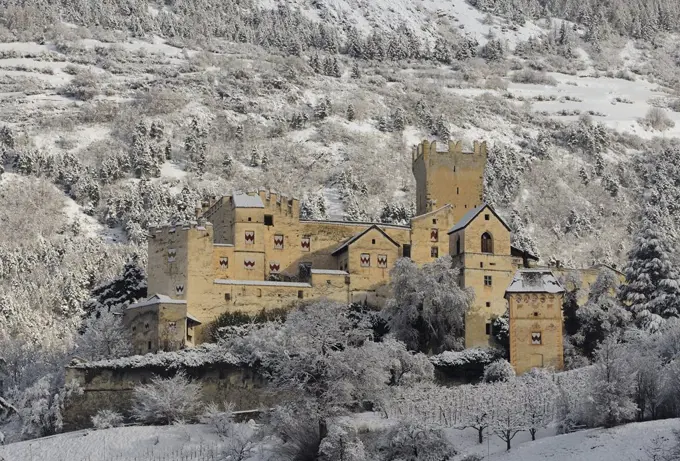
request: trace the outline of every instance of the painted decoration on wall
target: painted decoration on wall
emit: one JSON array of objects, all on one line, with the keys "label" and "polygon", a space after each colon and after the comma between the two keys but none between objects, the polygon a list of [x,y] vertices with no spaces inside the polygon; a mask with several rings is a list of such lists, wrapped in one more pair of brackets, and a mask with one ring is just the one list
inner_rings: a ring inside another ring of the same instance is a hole
[{"label": "painted decoration on wall", "polygon": [[250,258],[246,258],[245,260],[244,258],[244,265],[245,269],[249,270],[253,270],[255,266],[255,260]]},{"label": "painted decoration on wall", "polygon": [[387,266],[387,255],[378,255],[377,258],[377,263],[379,268],[386,268]]},{"label": "painted decoration on wall", "polygon": [[174,262],[176,257],[176,249],[169,249],[167,250],[168,256],[168,262]]},{"label": "painted decoration on wall", "polygon": [[278,273],[280,270],[280,263],[277,261],[270,261],[269,264],[269,269],[271,273]]},{"label": "painted decoration on wall", "polygon": [[283,249],[284,247],[284,236],[282,235],[274,235],[274,248],[277,249]]},{"label": "painted decoration on wall", "polygon": [[245,231],[245,243],[251,245],[255,243],[255,232],[253,231]]},{"label": "painted decoration on wall", "polygon": [[301,245],[302,251],[309,252],[310,250],[311,240],[309,236],[303,236],[301,240]]},{"label": "painted decoration on wall", "polygon": [[541,345],[542,343],[542,336],[541,332],[532,332],[531,335],[531,344],[534,345]]},{"label": "painted decoration on wall", "polygon": [[184,286],[183,284],[180,284],[176,285],[176,294],[178,295],[182,295],[184,292]]},{"label": "painted decoration on wall", "polygon": [[370,254],[365,254],[365,253],[360,255],[360,259],[361,267],[370,267]]},{"label": "painted decoration on wall", "polygon": [[219,264],[221,269],[227,269],[228,267],[228,257],[220,257],[219,260]]},{"label": "painted decoration on wall", "polygon": [[438,229],[431,229],[430,238],[432,243],[433,242],[438,242]]}]

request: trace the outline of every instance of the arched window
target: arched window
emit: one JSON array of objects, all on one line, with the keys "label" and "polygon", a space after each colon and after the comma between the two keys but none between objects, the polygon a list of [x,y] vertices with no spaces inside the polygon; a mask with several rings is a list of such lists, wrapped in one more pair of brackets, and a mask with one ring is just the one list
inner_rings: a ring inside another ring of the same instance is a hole
[{"label": "arched window", "polygon": [[491,236],[488,232],[484,232],[486,233],[482,234],[481,241],[481,249],[482,253],[493,253],[493,241]]},{"label": "arched window", "polygon": [[457,236],[456,241],[456,254],[460,254],[461,252],[461,247],[460,236]]}]

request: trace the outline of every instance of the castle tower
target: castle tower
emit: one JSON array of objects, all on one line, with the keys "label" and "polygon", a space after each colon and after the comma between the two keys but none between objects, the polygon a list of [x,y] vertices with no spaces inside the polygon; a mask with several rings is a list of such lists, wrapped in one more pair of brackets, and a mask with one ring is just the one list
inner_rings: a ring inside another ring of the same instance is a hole
[{"label": "castle tower", "polygon": [[562,305],[564,290],[549,269],[525,269],[517,271],[505,294],[509,307],[510,361],[518,375],[535,368],[551,367],[557,370],[563,369]]},{"label": "castle tower", "polygon": [[412,168],[416,181],[416,215],[424,214],[449,204],[453,205],[454,221],[458,221],[469,211],[482,204],[484,170],[487,159],[487,149],[486,142],[474,142],[473,152],[463,152],[462,141],[436,142],[429,142],[425,140],[420,144],[413,147]]}]

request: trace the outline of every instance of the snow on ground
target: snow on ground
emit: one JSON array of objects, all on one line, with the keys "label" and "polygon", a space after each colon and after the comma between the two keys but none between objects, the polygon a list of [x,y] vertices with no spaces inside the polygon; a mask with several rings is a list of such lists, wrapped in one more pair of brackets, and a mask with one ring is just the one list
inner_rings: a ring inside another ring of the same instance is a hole
[{"label": "snow on ground", "polygon": [[182,170],[178,165],[173,162],[166,161],[161,167],[161,178],[183,179],[187,175],[186,171]]},{"label": "snow on ground", "polygon": [[[185,49],[180,48],[167,44],[163,38],[153,35],[149,41],[145,41],[136,39],[132,39],[127,42],[116,42],[115,46],[125,49],[131,52],[137,52],[142,50],[148,53],[161,53],[168,56],[179,57],[184,57]],[[96,47],[109,47],[115,44],[100,41],[95,39],[84,39],[78,42],[87,48],[93,49]],[[186,49],[186,52],[189,56],[196,54],[198,51]]]},{"label": "snow on ground", "polygon": [[325,198],[328,204],[327,214],[330,220],[344,220],[344,205],[338,189],[336,188],[325,187],[321,192]]},{"label": "snow on ground", "polygon": [[89,126],[83,125],[76,126],[75,130],[62,134],[58,130],[40,131],[32,134],[32,139],[38,149],[43,149],[47,151],[53,150],[57,143],[64,140],[67,147],[65,150],[75,150],[83,148],[97,141],[103,140],[107,138],[111,131],[111,127],[103,124]]},{"label": "snow on ground", "polygon": [[123,229],[117,228],[110,228],[105,226],[100,223],[93,217],[86,214],[81,206],[69,197],[65,196],[63,212],[68,216],[71,221],[79,221],[81,232],[90,237],[101,236],[107,243],[123,243],[127,241],[127,236]]},{"label": "snow on ground", "polygon": [[[437,21],[444,18],[452,25],[459,28],[462,34],[468,33],[476,37],[481,44],[486,43],[488,34],[493,31],[495,35],[506,40],[511,49],[518,42],[543,33],[542,29],[532,22],[528,22],[515,30],[503,27],[504,20],[495,16],[492,24],[483,23],[486,15],[468,4],[465,0],[289,0],[285,3],[294,8],[299,8],[305,16],[313,20],[342,25],[349,23],[354,25],[364,34],[368,34],[374,26],[388,31],[403,23],[421,37],[433,38],[438,28]],[[266,8],[276,8],[279,2],[271,0],[260,0],[260,4]]]},{"label": "snow on ground", "polygon": [[[71,461],[110,460],[123,461],[164,459],[168,461],[178,461],[189,458],[189,454],[197,454],[201,449],[205,451],[212,450],[216,455],[222,445],[218,436],[206,425],[174,425],[161,427],[145,426],[123,427],[97,431],[87,430],[67,433],[35,440],[15,443],[0,447],[0,458],[9,461],[33,461],[37,460],[54,461]],[[162,457],[176,452],[183,453],[186,457]]]}]

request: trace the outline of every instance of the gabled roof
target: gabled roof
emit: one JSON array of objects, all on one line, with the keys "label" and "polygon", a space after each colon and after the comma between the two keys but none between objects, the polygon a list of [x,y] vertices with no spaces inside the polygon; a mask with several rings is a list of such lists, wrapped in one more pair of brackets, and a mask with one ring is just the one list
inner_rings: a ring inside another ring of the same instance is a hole
[{"label": "gabled roof", "polygon": [[527,259],[531,259],[535,261],[539,261],[539,258],[531,253],[527,251],[511,245],[511,256],[526,257]]},{"label": "gabled roof", "polygon": [[505,226],[508,231],[511,231],[511,229],[504,219],[498,215],[492,207],[486,204],[483,204],[467,212],[448,232],[449,234],[465,228],[485,209],[488,208],[501,223]]},{"label": "gabled roof", "polygon": [[259,195],[250,195],[242,193],[243,192],[234,191],[232,197],[233,203],[236,208],[264,208],[264,205]]},{"label": "gabled roof", "polygon": [[511,293],[561,293],[565,291],[553,274],[549,269],[524,269],[516,271],[512,281],[506,290],[506,294]]},{"label": "gabled roof", "polygon": [[155,294],[146,300],[131,305],[126,309],[130,309],[143,307],[160,304],[186,304],[186,300],[179,300],[171,298],[168,296],[160,294]]},{"label": "gabled roof", "polygon": [[374,229],[378,230],[383,236],[396,246],[398,247],[401,245],[398,243],[382,230],[381,228],[374,224],[370,227],[343,242],[337,249],[332,252],[333,257],[334,256],[343,252],[347,250],[349,246],[365,235],[365,234]]}]

